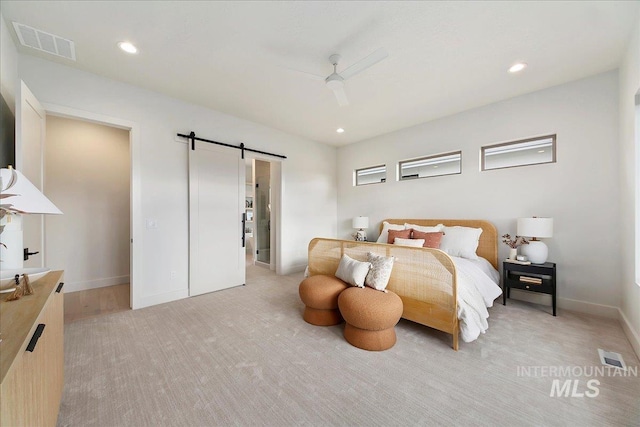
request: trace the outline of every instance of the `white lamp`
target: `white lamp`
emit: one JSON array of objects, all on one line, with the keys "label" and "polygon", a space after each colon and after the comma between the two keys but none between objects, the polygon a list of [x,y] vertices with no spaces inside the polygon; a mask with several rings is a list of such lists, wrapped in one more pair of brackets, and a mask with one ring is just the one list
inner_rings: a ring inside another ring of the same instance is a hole
[{"label": "white lamp", "polygon": [[369,224],[369,220],[368,217],[358,216],[360,217],[354,217],[352,221],[352,228],[359,229],[352,235],[356,241],[367,241],[367,236],[364,230],[368,228]]},{"label": "white lamp", "polygon": [[531,218],[519,218],[517,221],[517,235],[531,238],[528,245],[521,246],[521,253],[526,256],[534,264],[542,264],[546,262],[548,254],[548,248],[546,244],[538,240],[540,238],[551,238],[553,234],[553,218],[547,218],[533,217]]},{"label": "white lamp", "polygon": [[2,168],[0,172],[0,207],[3,215],[0,219],[2,230],[0,237],[0,257],[2,270],[23,269],[23,234],[21,214],[63,214],[60,210],[29,181],[23,174],[14,169],[8,169]]}]

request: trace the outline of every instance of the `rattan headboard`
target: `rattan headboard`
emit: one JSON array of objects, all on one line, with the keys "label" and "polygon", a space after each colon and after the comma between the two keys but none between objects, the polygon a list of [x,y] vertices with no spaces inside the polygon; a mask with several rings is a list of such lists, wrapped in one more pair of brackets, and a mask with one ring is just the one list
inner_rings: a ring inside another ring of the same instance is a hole
[{"label": "rattan headboard", "polygon": [[[498,270],[498,241],[497,230],[493,224],[485,220],[445,219],[385,219],[383,220],[393,224],[403,224],[407,223],[424,226],[434,226],[438,224],[442,224],[446,226],[461,226],[477,228],[482,228],[483,230],[479,240],[479,244],[476,252],[478,256],[485,258]],[[380,228],[381,233],[383,224],[381,221]]]}]

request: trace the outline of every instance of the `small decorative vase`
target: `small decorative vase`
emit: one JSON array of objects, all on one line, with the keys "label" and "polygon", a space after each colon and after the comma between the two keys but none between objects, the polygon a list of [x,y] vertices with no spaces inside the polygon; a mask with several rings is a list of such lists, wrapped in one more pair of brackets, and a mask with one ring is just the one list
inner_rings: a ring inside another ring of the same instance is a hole
[{"label": "small decorative vase", "polygon": [[515,260],[517,256],[517,248],[510,248],[509,255],[509,259],[511,260]]}]

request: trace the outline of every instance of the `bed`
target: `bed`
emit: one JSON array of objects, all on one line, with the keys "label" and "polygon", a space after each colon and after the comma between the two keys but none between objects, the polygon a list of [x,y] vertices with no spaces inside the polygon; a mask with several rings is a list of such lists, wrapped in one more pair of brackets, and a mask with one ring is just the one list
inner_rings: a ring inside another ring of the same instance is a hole
[{"label": "bed", "polygon": [[479,220],[401,219],[388,219],[383,222],[399,225],[410,224],[421,226],[434,226],[440,223],[447,227],[458,226],[483,229],[478,241],[476,253],[479,259],[475,261],[451,256],[440,250],[379,243],[317,238],[310,241],[308,274],[312,276],[318,274],[334,275],[343,254],[362,261],[366,259],[367,252],[396,258],[387,288],[400,296],[403,302],[403,318],[447,333],[452,335],[454,350],[458,350],[460,333],[465,342],[472,341],[487,330],[488,309],[502,292],[498,284],[499,280],[497,247],[498,239],[496,228],[489,221]]}]

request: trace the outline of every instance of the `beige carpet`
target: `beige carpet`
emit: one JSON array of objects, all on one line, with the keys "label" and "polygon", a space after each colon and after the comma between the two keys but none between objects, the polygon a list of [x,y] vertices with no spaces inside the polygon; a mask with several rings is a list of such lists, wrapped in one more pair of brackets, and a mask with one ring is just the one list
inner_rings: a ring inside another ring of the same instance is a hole
[{"label": "beige carpet", "polygon": [[[246,286],[139,310],[122,312],[75,322],[65,326],[65,386],[58,426],[90,426],[347,425],[388,426],[426,425],[503,426],[528,425],[640,425],[640,378],[601,377],[598,397],[550,397],[552,378],[530,378],[518,376],[518,366],[600,366],[597,347],[620,352],[629,366],[639,366],[618,322],[559,310],[559,317],[551,316],[547,307],[510,301],[505,308],[500,303],[492,307],[489,332],[472,344],[461,343],[461,351],[453,352],[448,335],[402,320],[396,328],[399,342],[386,352],[369,352],[352,347],[342,338],[342,326],[318,327],[307,324],[301,319],[302,307],[296,288],[302,275],[279,277],[258,267],[250,267]],[[578,392],[585,392],[587,378],[566,378],[580,380]]]}]

